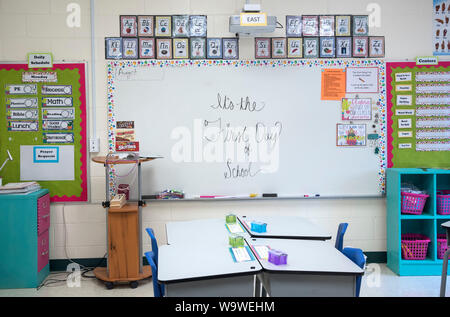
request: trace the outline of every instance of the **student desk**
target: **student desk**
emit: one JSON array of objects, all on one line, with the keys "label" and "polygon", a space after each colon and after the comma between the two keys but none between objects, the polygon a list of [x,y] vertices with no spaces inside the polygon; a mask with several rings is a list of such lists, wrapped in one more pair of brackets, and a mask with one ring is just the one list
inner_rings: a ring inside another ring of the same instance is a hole
[{"label": "student desk", "polygon": [[[275,217],[263,216],[250,217],[243,215],[238,216],[238,218],[241,223],[252,237],[265,238],[290,239],[328,240],[331,239],[331,235],[307,219],[299,217],[288,217],[284,216],[280,217],[276,216]],[[252,220],[263,222],[267,224],[267,231],[263,233],[254,232],[250,230],[250,223]]]},{"label": "student desk", "polygon": [[[159,249],[158,262],[158,279],[159,283],[165,284],[166,292],[166,297],[249,297],[254,295],[254,276],[263,269],[256,259],[252,261],[238,263],[234,261],[230,252],[228,243],[205,244],[196,242],[161,246]],[[203,240],[207,240],[209,237],[205,235]]]},{"label": "student desk", "polygon": [[[171,222],[166,223],[166,229],[167,243],[170,245],[192,243],[209,244],[228,243],[228,238],[230,233],[225,225],[225,218],[221,219],[205,219],[189,221]],[[245,237],[249,236],[245,230],[245,228],[242,228],[243,232],[239,234]]]},{"label": "student desk", "polygon": [[261,245],[268,245],[270,248],[279,250],[287,253],[287,265],[275,265],[265,260],[259,259],[258,260],[263,268],[263,272],[260,276],[263,284],[269,295],[275,297],[316,297],[325,296],[354,297],[356,288],[356,277],[363,274],[365,272],[328,242],[323,241],[305,240],[246,238],[247,242],[250,246]]}]

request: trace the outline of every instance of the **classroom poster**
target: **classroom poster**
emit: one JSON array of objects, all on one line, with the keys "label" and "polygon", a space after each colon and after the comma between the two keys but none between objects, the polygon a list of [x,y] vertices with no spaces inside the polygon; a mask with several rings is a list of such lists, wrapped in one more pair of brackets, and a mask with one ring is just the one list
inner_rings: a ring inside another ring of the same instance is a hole
[{"label": "classroom poster", "polygon": [[341,106],[342,106],[342,120],[371,120],[371,116],[372,100],[369,98],[343,98]]},{"label": "classroom poster", "polygon": [[366,124],[337,124],[337,146],[366,146]]},{"label": "classroom poster", "polygon": [[432,32],[433,42],[433,55],[450,55],[450,36],[449,32],[450,12],[450,0],[433,0],[433,28]]},{"label": "classroom poster", "polygon": [[379,80],[378,68],[372,67],[348,67],[346,73],[346,93],[378,93],[378,78]]},{"label": "classroom poster", "polygon": [[31,71],[26,64],[0,64],[0,161],[4,161],[7,156],[6,149],[10,152],[13,158],[0,173],[4,183],[27,181],[38,181],[42,188],[47,188],[50,192],[51,201],[55,202],[72,201],[87,201],[87,143],[86,134],[87,130],[86,109],[86,63],[62,63],[56,64],[50,69],[36,69]]},{"label": "classroom poster", "polygon": [[345,97],[346,85],[346,76],[345,69],[322,69],[322,77],[321,84],[322,82],[321,95],[321,100],[340,100]]},{"label": "classroom poster", "polygon": [[387,63],[387,98],[388,158],[388,167],[403,168],[413,167],[436,168],[450,168],[450,62],[441,62],[436,65],[419,66],[412,62],[398,62],[396,63]]}]

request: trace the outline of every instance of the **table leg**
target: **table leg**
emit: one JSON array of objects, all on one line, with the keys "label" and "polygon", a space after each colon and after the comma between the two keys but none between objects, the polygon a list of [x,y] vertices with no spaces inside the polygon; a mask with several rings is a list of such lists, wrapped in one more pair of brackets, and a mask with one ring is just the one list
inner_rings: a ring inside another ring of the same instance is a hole
[{"label": "table leg", "polygon": [[441,278],[441,282],[440,297],[445,297],[446,287],[447,274],[448,264],[448,258],[450,255],[450,248],[445,252],[443,260],[443,265]]}]

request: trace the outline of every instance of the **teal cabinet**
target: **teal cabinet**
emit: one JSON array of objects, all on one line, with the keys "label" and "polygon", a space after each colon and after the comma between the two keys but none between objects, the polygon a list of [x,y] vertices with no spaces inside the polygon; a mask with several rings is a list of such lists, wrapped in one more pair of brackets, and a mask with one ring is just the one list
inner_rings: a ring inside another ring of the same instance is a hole
[{"label": "teal cabinet", "polygon": [[49,192],[46,188],[26,195],[0,195],[0,240],[2,244],[0,255],[0,288],[36,288],[46,278],[49,273],[49,237],[50,215],[50,205]]},{"label": "teal cabinet", "polygon": [[[437,257],[437,235],[445,233],[441,227],[442,223],[450,220],[450,215],[441,215],[437,213],[436,194],[438,190],[450,189],[450,170],[435,169],[391,168],[386,171],[387,216],[387,266],[394,272],[402,276],[414,276],[441,275],[443,261]],[[424,207],[422,214],[418,215],[406,214],[401,213],[401,183],[407,183],[412,184],[422,190],[426,190],[429,196]],[[401,248],[401,235],[408,233],[415,233],[427,236],[431,241],[428,245],[426,257],[424,260],[408,260],[402,259]]]}]

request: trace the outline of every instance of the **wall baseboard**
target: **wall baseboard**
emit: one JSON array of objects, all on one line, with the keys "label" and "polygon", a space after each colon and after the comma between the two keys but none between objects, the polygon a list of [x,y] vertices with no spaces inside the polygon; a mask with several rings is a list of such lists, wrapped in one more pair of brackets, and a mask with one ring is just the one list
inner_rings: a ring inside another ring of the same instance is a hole
[{"label": "wall baseboard", "polygon": [[[85,267],[106,267],[106,258],[82,258],[78,259],[73,259],[70,261],[66,259],[50,259],[50,272],[56,272],[67,271],[67,268],[70,263],[73,262]],[[387,252],[379,251],[381,252],[367,252],[363,253],[367,256],[367,263],[387,263]],[[147,259],[143,256],[143,265],[148,265]]]}]

